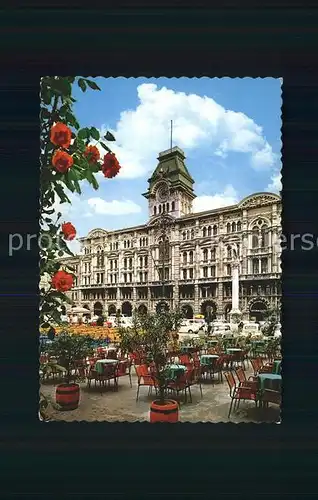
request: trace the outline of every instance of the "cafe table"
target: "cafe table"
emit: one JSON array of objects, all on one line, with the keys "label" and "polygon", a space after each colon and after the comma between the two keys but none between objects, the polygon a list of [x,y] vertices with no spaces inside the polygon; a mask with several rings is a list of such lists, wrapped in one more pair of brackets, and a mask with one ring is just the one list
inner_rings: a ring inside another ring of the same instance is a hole
[{"label": "cafe table", "polygon": [[204,354],[203,356],[202,354],[200,358],[202,365],[211,365],[213,361],[213,359],[215,359],[219,358],[219,356],[214,354]]},{"label": "cafe table", "polygon": [[272,380],[270,381],[278,380],[282,381],[282,376],[278,374],[270,373],[262,373],[264,374],[259,374],[258,377],[260,386],[260,390],[264,390],[265,382],[267,380]]},{"label": "cafe table", "polygon": [[227,347],[226,352],[229,354],[233,353],[242,352],[242,349],[240,348],[228,348]]},{"label": "cafe table", "polygon": [[97,360],[95,365],[95,369],[99,374],[103,374],[103,366],[104,364],[108,364],[113,365],[118,363],[120,362],[116,359],[100,359],[102,360]]},{"label": "cafe table", "polygon": [[166,374],[169,379],[173,380],[177,378],[181,375],[185,373],[187,367],[181,364],[168,364],[166,367]]},{"label": "cafe table", "polygon": [[280,374],[281,368],[281,360],[275,360],[273,363],[273,374]]}]

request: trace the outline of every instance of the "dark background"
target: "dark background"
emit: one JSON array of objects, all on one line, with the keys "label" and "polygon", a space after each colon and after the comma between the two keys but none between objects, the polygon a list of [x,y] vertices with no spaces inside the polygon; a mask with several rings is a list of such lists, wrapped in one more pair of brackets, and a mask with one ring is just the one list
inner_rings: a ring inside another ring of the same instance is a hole
[{"label": "dark background", "polygon": [[78,423],[40,423],[37,416],[38,398],[38,252],[34,241],[30,250],[21,250],[12,257],[8,256],[8,233],[38,233],[39,158],[39,80],[42,75],[139,76],[283,77],[282,137],[283,143],[283,233],[317,233],[317,154],[318,150],[317,129],[318,104],[317,87],[317,37],[318,13],[316,8],[303,8],[295,2],[273,3],[249,10],[244,1],[223,3],[233,7],[213,10],[181,8],[181,2],[170,2],[171,9],[118,8],[125,3],[117,2],[117,9],[83,10],[70,1],[67,10],[58,4],[38,7],[36,2],[13,2],[1,11],[0,146],[1,171],[0,184],[0,311],[2,391],[0,416],[0,494],[5,499],[14,493],[26,498],[40,494],[45,498],[60,498],[67,494],[80,498],[90,498],[98,494],[116,498],[120,494],[146,498],[168,496],[235,496],[244,492],[245,498],[262,496],[300,498],[316,492],[315,484],[317,447],[317,389],[318,269],[317,248],[305,254],[299,249],[283,252],[283,362],[284,390],[282,424],[178,424],[171,426],[142,424]]}]

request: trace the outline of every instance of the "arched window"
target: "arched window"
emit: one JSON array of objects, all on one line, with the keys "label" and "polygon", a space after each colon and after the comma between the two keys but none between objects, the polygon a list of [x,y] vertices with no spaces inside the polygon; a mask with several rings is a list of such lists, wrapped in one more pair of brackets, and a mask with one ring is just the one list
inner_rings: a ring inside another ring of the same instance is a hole
[{"label": "arched window", "polygon": [[208,228],[208,236],[210,237],[212,234],[212,229],[210,225]]},{"label": "arched window", "polygon": [[259,232],[257,227],[255,226],[254,225],[252,236],[252,248],[258,248],[259,244]]},{"label": "arched window", "polygon": [[231,224],[229,223],[227,223],[227,233],[230,233],[231,229]]},{"label": "arched window", "polygon": [[182,239],[185,240],[186,240],[186,234],[185,230],[182,234]]},{"label": "arched window", "polygon": [[155,205],[153,211],[154,215],[157,215],[157,208]]},{"label": "arched window", "polygon": [[124,267],[126,270],[127,266],[127,258],[124,258]]},{"label": "arched window", "polygon": [[167,202],[166,207],[167,212],[169,212],[169,202],[168,204]]},{"label": "arched window", "polygon": [[227,248],[227,258],[232,258],[232,249],[229,245]]},{"label": "arched window", "polygon": [[261,247],[263,248],[268,246],[268,234],[267,227],[265,224],[261,229]]},{"label": "arched window", "polygon": [[211,260],[215,260],[216,258],[216,249],[214,246],[211,250]]},{"label": "arched window", "polygon": [[189,256],[190,260],[190,264],[193,264],[193,251],[190,251]]},{"label": "arched window", "polygon": [[166,209],[166,208],[165,204],[162,205],[163,213],[165,213]]},{"label": "arched window", "polygon": [[209,250],[205,249],[203,251],[203,260],[206,261],[208,260],[208,251]]},{"label": "arched window", "polygon": [[206,227],[204,227],[203,230],[203,237],[206,237],[207,231]]},{"label": "arched window", "polygon": [[241,223],[240,220],[237,224],[237,231],[241,231]]},{"label": "arched window", "polygon": [[232,232],[235,232],[236,230],[236,224],[237,223],[233,222],[231,228]]},{"label": "arched window", "polygon": [[187,231],[187,239],[190,239],[190,231]]},{"label": "arched window", "polygon": [[172,211],[175,211],[175,203],[176,202],[172,201]]},{"label": "arched window", "polygon": [[193,241],[194,237],[194,231],[192,228],[191,233],[191,238]]},{"label": "arched window", "polygon": [[159,206],[159,214],[163,213],[162,212],[162,208],[160,204]]},{"label": "arched window", "polygon": [[214,236],[217,235],[217,227],[215,224],[213,227],[213,234]]},{"label": "arched window", "polygon": [[187,253],[185,252],[183,252],[183,264],[186,264],[187,262]]}]

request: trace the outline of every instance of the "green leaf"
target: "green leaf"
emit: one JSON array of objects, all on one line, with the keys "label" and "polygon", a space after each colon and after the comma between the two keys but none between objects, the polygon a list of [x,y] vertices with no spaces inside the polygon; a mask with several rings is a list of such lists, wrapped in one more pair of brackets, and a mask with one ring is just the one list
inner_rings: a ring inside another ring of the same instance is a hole
[{"label": "green leaf", "polygon": [[108,141],[116,141],[115,137],[108,131],[107,131],[106,135],[103,137]]},{"label": "green leaf", "polygon": [[110,149],[105,143],[101,142],[100,141],[100,145],[106,150],[111,153],[112,151]]},{"label": "green leaf", "polygon": [[90,130],[90,134],[92,137],[94,139],[98,141],[100,137],[99,131],[94,127],[91,127]]},{"label": "green leaf", "polygon": [[99,186],[99,185],[95,177],[93,175],[92,177],[92,185],[95,190],[98,190]]},{"label": "green leaf", "polygon": [[99,86],[93,81],[87,80],[87,79],[85,80],[87,84],[91,89],[95,90],[99,90],[99,91],[101,90]]},{"label": "green leaf", "polygon": [[84,129],[80,129],[77,135],[78,135],[78,138],[83,140],[88,139],[89,139],[90,135],[90,132],[88,128],[82,128]]},{"label": "green leaf", "polygon": [[72,87],[70,82],[65,78],[60,78],[56,79],[51,77],[50,81],[50,85],[52,88],[54,90],[61,94],[66,96],[70,96],[72,91]]},{"label": "green leaf", "polygon": [[78,84],[82,91],[85,92],[87,87],[86,83],[84,79],[80,78],[78,81]]},{"label": "green leaf", "polygon": [[74,182],[74,186],[76,191],[78,194],[82,194],[81,191],[81,189],[79,183],[77,179],[76,179],[72,182]]},{"label": "green leaf", "polygon": [[63,180],[67,188],[72,192],[76,191],[75,190],[75,189],[72,182],[70,178],[70,173],[69,171],[64,174],[64,178]]},{"label": "green leaf", "polygon": [[65,193],[63,188],[64,187],[59,184],[56,183],[55,188],[55,190],[60,199],[61,203],[62,203],[66,202],[71,203],[68,197]]}]

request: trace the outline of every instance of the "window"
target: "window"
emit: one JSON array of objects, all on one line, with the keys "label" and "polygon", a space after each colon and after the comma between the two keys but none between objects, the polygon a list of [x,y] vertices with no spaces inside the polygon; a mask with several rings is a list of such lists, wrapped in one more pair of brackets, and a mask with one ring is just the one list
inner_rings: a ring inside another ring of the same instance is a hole
[{"label": "window", "polygon": [[203,251],[203,261],[207,261],[208,259],[208,251],[209,250],[205,249]]},{"label": "window", "polygon": [[230,276],[231,274],[231,265],[227,265],[226,268],[226,272],[227,276]]},{"label": "window", "polygon": [[203,277],[206,278],[208,277],[208,269],[209,268],[205,267],[203,269]]},{"label": "window", "polygon": [[182,239],[185,240],[186,238],[186,232],[183,232],[182,235]]},{"label": "window", "polygon": [[129,269],[132,269],[132,258],[129,258]]},{"label": "window", "polygon": [[187,254],[185,251],[183,254],[183,264],[185,265],[187,262]]},{"label": "window", "polygon": [[215,271],[216,270],[215,266],[213,266],[209,269],[211,269],[211,277],[213,277],[214,278],[216,274]]},{"label": "window", "polygon": [[258,228],[254,227],[253,229],[252,238],[252,248],[258,248],[259,244],[259,237]]},{"label": "window", "polygon": [[148,274],[146,271],[144,274],[144,280],[147,281],[148,279]]},{"label": "window", "polygon": [[165,268],[165,280],[169,280],[169,269],[167,268]]},{"label": "window", "polygon": [[169,212],[169,202],[168,204],[167,202],[166,207],[167,212]]},{"label": "window", "polygon": [[193,264],[193,251],[190,251],[189,258],[190,256],[190,264]]},{"label": "window", "polygon": [[176,202],[172,201],[172,211],[175,211],[175,203]]},{"label": "window", "polygon": [[211,260],[215,260],[216,258],[216,249],[215,247],[211,249]]},{"label": "window", "polygon": [[252,270],[253,274],[258,274],[259,272],[259,260],[257,259],[253,259],[252,262]]},{"label": "window", "polygon": [[207,231],[206,227],[204,227],[203,230],[203,237],[206,237]]},{"label": "window", "polygon": [[227,258],[230,259],[232,258],[232,250],[230,246],[228,246],[227,249]]},{"label": "window", "polygon": [[159,214],[161,214],[162,210],[162,208],[160,204],[159,206]]},{"label": "window", "polygon": [[166,209],[165,203],[164,205],[163,203],[162,210],[163,208],[163,213],[165,213]]},{"label": "window", "polygon": [[237,231],[241,231],[241,222],[238,222],[237,225]]},{"label": "window", "polygon": [[145,256],[144,259],[144,266],[147,267],[148,265],[148,256]]},{"label": "window", "polygon": [[210,225],[208,228],[208,236],[210,237],[212,234],[212,229]]},{"label": "window", "polygon": [[261,258],[261,273],[267,273],[268,271],[268,263],[267,258],[263,258],[262,260]]},{"label": "window", "polygon": [[227,233],[230,233],[231,229],[231,224],[229,223],[227,223]]},{"label": "window", "polygon": [[190,237],[190,231],[187,231],[187,238],[189,241]]},{"label": "window", "polygon": [[154,206],[153,213],[155,215],[157,215],[157,208],[158,207]]},{"label": "window", "polygon": [[213,234],[214,236],[217,235],[217,227],[215,224],[213,227]]},{"label": "window", "polygon": [[127,266],[127,258],[124,258],[124,267],[126,270]]},{"label": "window", "polygon": [[237,223],[233,222],[231,228],[232,232],[235,232],[236,230],[236,224]]},{"label": "window", "polygon": [[186,280],[187,278],[187,270],[185,269],[182,270],[183,279]]},{"label": "window", "polygon": [[268,237],[267,226],[263,226],[261,230],[261,247],[263,248],[268,246]]},{"label": "window", "polygon": [[189,278],[192,279],[193,279],[193,269],[191,269],[193,268],[189,269]]}]

